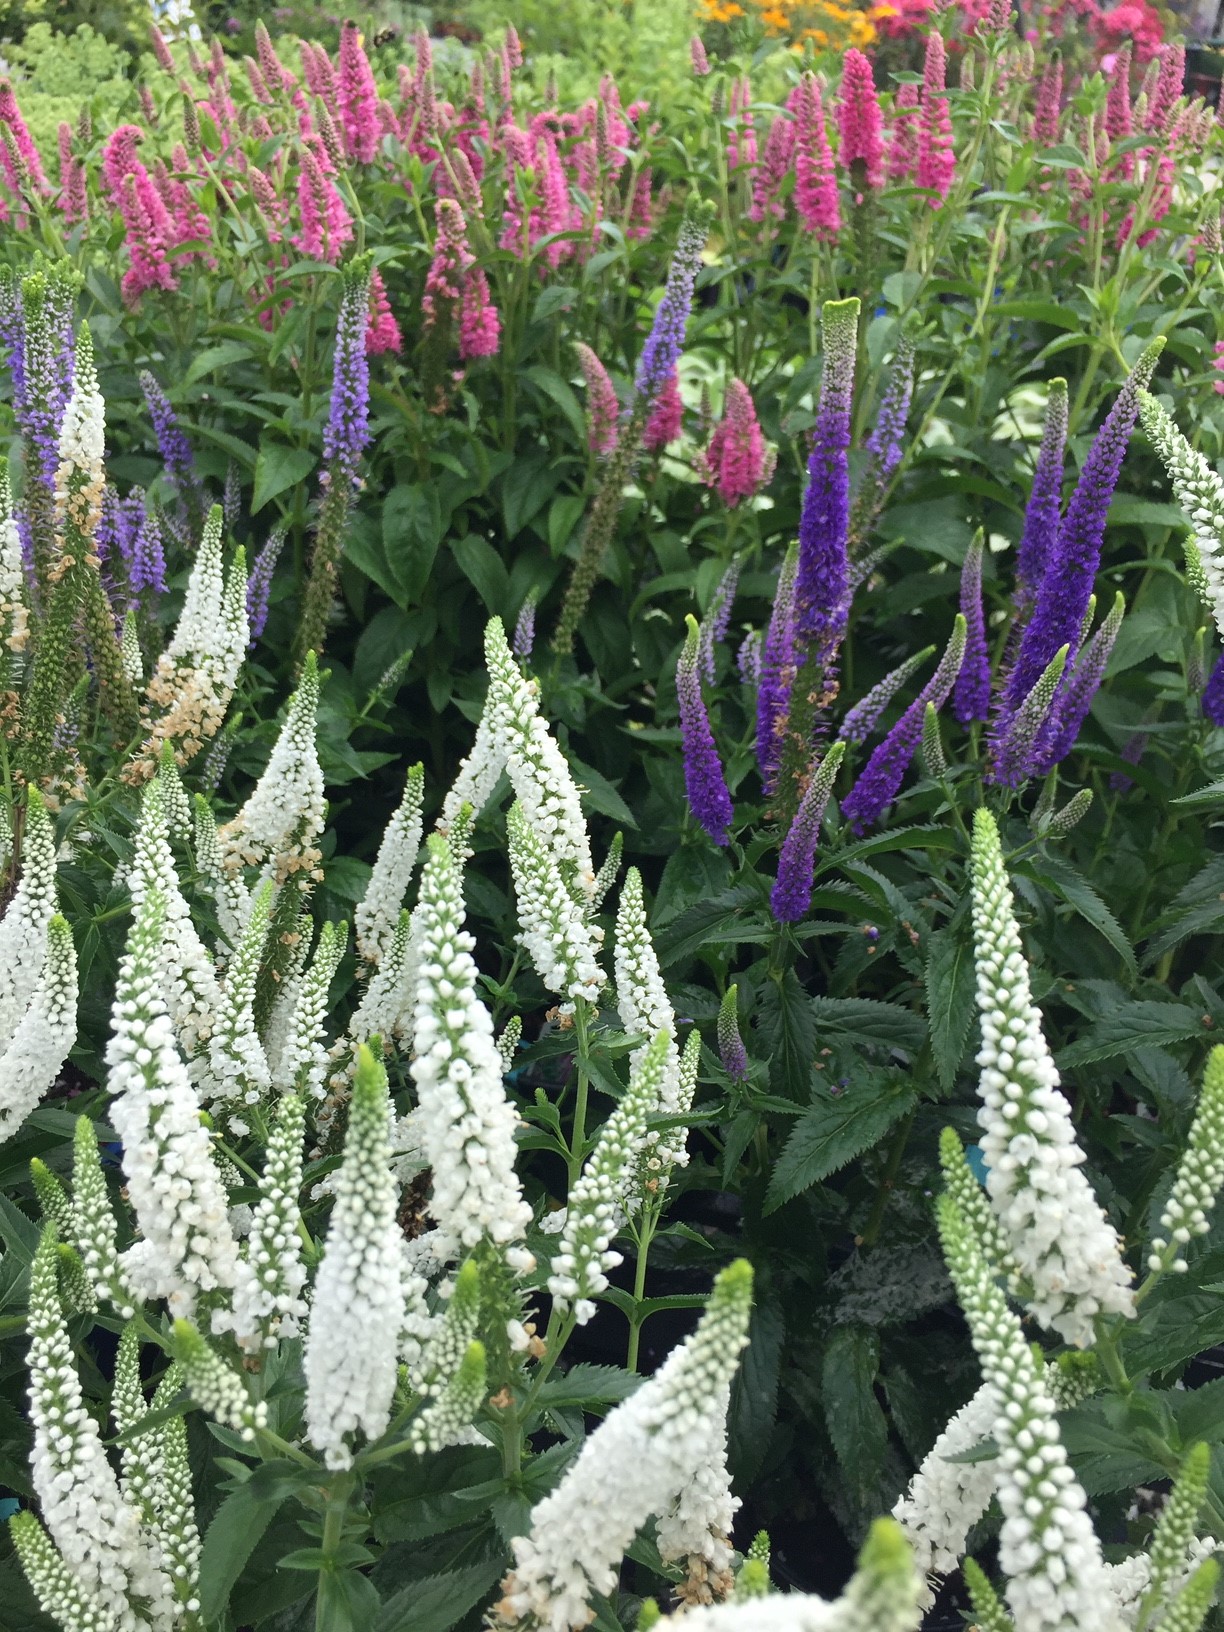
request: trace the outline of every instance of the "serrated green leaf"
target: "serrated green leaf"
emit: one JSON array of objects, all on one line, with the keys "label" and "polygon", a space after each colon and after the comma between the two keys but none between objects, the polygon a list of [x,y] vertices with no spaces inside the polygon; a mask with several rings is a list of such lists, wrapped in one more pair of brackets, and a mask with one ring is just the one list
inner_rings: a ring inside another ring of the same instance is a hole
[{"label": "serrated green leaf", "polygon": [[915,1055],[926,1041],[926,1027],[921,1017],[898,1005],[868,999],[816,997],[810,1000],[818,1037],[827,1032],[840,1035],[860,1044],[873,1044],[901,1048]]},{"label": "serrated green leaf", "polygon": [[1100,1019],[1086,1035],[1059,1052],[1056,1062],[1060,1070],[1067,1070],[1079,1065],[1115,1057],[1137,1048],[1159,1046],[1210,1034],[1203,1024],[1203,1012],[1184,1004],[1154,1000],[1138,1000]]},{"label": "serrated green leaf", "polygon": [[836,1327],[825,1351],[822,1367],[822,1400],[825,1422],[850,1491],[857,1506],[864,1508],[874,1494],[881,1474],[888,1438],[887,1421],[874,1389],[879,1363],[879,1341],[876,1332],[858,1324]]},{"label": "serrated green leaf", "polygon": [[446,1632],[478,1605],[492,1589],[502,1572],[502,1565],[495,1560],[414,1581],[383,1604],[374,1623],[374,1632]]},{"label": "serrated green leaf", "polygon": [[1113,914],[1082,875],[1061,857],[1044,855],[1018,865],[1014,870],[1044,885],[1068,904],[1080,916],[1101,934],[1119,954],[1132,974],[1137,974],[1136,960],[1128,939]]},{"label": "serrated green leaf", "polygon": [[898,1074],[881,1071],[864,1075],[837,1097],[820,1093],[796,1123],[771,1176],[764,1209],[767,1214],[842,1167],[880,1140],[916,1103],[915,1093]]},{"label": "serrated green leaf", "polygon": [[205,1533],[200,1562],[201,1618],[206,1622],[218,1621],[224,1612],[232,1589],[284,1499],[283,1494],[263,1501],[244,1484],[225,1498]]},{"label": "serrated green leaf", "polygon": [[613,1403],[629,1397],[640,1384],[641,1378],[637,1374],[625,1371],[615,1366],[579,1363],[563,1374],[549,1378],[540,1389],[536,1399],[542,1407],[586,1406]]},{"label": "serrated green leaf", "polygon": [[975,980],[972,942],[968,934],[949,927],[935,931],[928,937],[925,979],[930,1040],[937,1076],[945,1091],[952,1089],[963,1055],[975,1004]]}]

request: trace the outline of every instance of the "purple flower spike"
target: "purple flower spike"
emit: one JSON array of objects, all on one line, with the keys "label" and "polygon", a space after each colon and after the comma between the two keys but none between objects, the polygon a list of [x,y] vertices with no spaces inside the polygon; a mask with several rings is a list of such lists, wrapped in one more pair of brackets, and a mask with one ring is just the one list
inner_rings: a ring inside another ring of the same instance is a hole
[{"label": "purple flower spike", "polygon": [[937,710],[945,704],[954,687],[963,659],[967,635],[964,614],[958,614],[951,637],[935,673],[874,752],[842,804],[842,812],[857,834],[875,823],[894,799],[921,739],[927,704],[932,703]]},{"label": "purple flower spike", "polygon": [[358,485],[360,461],[370,440],[369,417],[369,366],[365,343],[368,320],[369,278],[367,270],[358,275],[346,276],[337,325],[329,419],[323,433],[324,485],[334,482],[354,488]]},{"label": "purple flower spike", "polygon": [[166,394],[150,372],[141,371],[140,384],[147,404],[166,475],[181,501],[192,511],[202,510],[202,494],[194,466],[194,457],[190,443],[179,424]]},{"label": "purple flower spike", "polygon": [[132,488],[126,497],[118,502],[117,522],[115,540],[121,560],[130,575],[134,563],[138,536],[145,519],[145,492],[141,487]]},{"label": "purple flower spike", "polygon": [[683,742],[686,793],[693,815],[716,843],[726,844],[733,810],[701,692],[700,671],[700,628],[690,613],[686,620],[688,632],[677,670],[677,686]]},{"label": "purple flower spike", "polygon": [[161,525],[157,512],[152,509],[143,515],[135,533],[129,569],[129,580],[133,593],[138,594],[145,589],[159,595],[165,591],[165,560]]},{"label": "purple flower spike", "polygon": [[1143,353],[1122,388],[1088,454],[1058,531],[1057,541],[1043,573],[1031,619],[1024,632],[1008,686],[1006,705],[1012,711],[1027,697],[1058,650],[1066,644],[1073,659],[1080,642],[1080,633],[1098,568],[1108,510],[1138,413],[1140,392],[1148,386],[1165,340],[1158,336]]},{"label": "purple flower spike", "polygon": [[1064,378],[1050,380],[1045,421],[1020,543],[1018,549],[1016,571],[1016,601],[1019,608],[1027,610],[1040,583],[1058,534],[1068,417],[1067,385]]},{"label": "purple flower spike", "polygon": [[120,536],[123,523],[121,502],[115,488],[108,484],[103,489],[99,517],[94,536],[94,549],[101,565],[105,568],[115,555],[123,556],[120,547]]},{"label": "purple flower spike", "polygon": [[1212,669],[1202,696],[1202,708],[1205,717],[1218,727],[1224,727],[1224,654],[1223,652]]},{"label": "purple flower spike", "polygon": [[748,1055],[738,1026],[738,987],[732,983],[725,993],[719,1007],[717,1022],[717,1041],[721,1065],[734,1083],[743,1084],[748,1080],[749,1070]]},{"label": "purple flower spike", "polygon": [[1125,607],[1123,596],[1119,592],[1110,611],[1096,632],[1082,649],[1070,674],[1064,680],[1055,696],[1049,717],[1036,742],[1033,755],[1033,775],[1044,775],[1064,758],[1074,746],[1080,729],[1103,678],[1106,667],[1122,623]]},{"label": "purple flower spike", "polygon": [[736,659],[737,667],[743,684],[755,689],[760,683],[762,640],[761,633],[757,630],[751,630],[745,637],[739,648]]},{"label": "purple flower spike", "polygon": [[794,599],[797,570],[797,551],[792,545],[781,569],[771,619],[759,657],[757,675],[756,750],[761,777],[766,793],[773,793],[780,764],[782,744],[789,711],[791,690],[797,669],[794,624]]},{"label": "purple flower spike", "polygon": [[652,406],[677,368],[713,213],[712,207],[693,197],[689,202],[682,221],[664,292],[656,309],[651,329],[640,356],[635,379],[636,391],[646,404]]},{"label": "purple flower spike", "polygon": [[533,591],[524,601],[517,618],[512,641],[512,649],[515,657],[525,662],[530,656],[534,645],[536,608],[537,604],[536,597]]},{"label": "purple flower spike", "polygon": [[707,683],[713,684],[715,679],[715,650],[726,638],[738,584],[740,569],[739,559],[735,557],[725,570],[716,587],[701,626],[701,671]]},{"label": "purple flower spike", "polygon": [[248,650],[254,649],[266,626],[269,611],[271,590],[275,569],[286,539],[286,527],[280,526],[273,529],[256,559],[248,580],[246,595],[246,604],[251,637]]},{"label": "purple flower spike", "polygon": [[862,742],[869,736],[881,714],[904,683],[935,652],[936,647],[931,645],[908,658],[889,673],[847,712],[840,731],[841,739],[848,743]]},{"label": "purple flower spike", "polygon": [[1015,789],[1037,773],[1035,758],[1036,746],[1050,722],[1056,695],[1069,659],[1069,647],[1065,645],[1059,649],[1019,708],[1009,715],[997,717],[991,743],[992,760],[988,781]]},{"label": "purple flower spike", "polygon": [[797,636],[802,643],[815,642],[824,653],[835,649],[845,628],[849,607],[849,450],[851,409],[860,304],[857,298],[839,302],[825,302],[822,313],[825,359],[819,406],[799,526],[799,557],[795,599]]},{"label": "purple flower spike", "polygon": [[914,362],[914,347],[911,340],[903,336],[898,345],[885,390],[880,402],[874,427],[865,445],[872,462],[872,476],[878,486],[883,487],[900,463],[904,449],[904,434],[912,395]]},{"label": "purple flower spike", "polygon": [[991,681],[982,596],[983,533],[979,529],[967,551],[962,569],[960,596],[960,609],[965,618],[967,631],[964,658],[956,681],[953,710],[961,724],[987,720],[989,711]]},{"label": "purple flower spike", "polygon": [[782,846],[776,879],[771,895],[771,909],[778,922],[797,922],[805,916],[810,906],[814,877],[815,858],[821,825],[837,771],[845,751],[845,743],[838,741],[832,744],[811,777]]}]

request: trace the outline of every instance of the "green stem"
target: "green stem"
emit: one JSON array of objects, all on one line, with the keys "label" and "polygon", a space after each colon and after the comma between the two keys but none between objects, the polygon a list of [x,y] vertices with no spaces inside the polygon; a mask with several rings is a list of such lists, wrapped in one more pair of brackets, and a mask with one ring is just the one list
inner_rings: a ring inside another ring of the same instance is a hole
[{"label": "green stem", "polygon": [[647,1265],[650,1247],[658,1220],[657,1208],[651,1207],[643,1216],[638,1233],[638,1247],[633,1294],[634,1308],[630,1321],[626,1366],[629,1371],[637,1372],[641,1331],[644,1318],[641,1313],[641,1306],[644,1300]]},{"label": "green stem", "polygon": [[336,1476],[329,1487],[321,1545],[323,1560],[318,1573],[318,1587],[316,1601],[315,1632],[330,1632],[329,1625],[331,1610],[328,1582],[336,1573],[334,1563],[342,1538],[349,1500],[356,1483],[354,1475],[347,1472]]},{"label": "green stem", "polygon": [[568,1166],[568,1187],[571,1192],[581,1172],[586,1135],[586,1121],[589,1092],[589,1078],[587,1069],[588,1047],[588,1023],[586,1003],[579,999],[575,1011],[575,1027],[577,1038],[577,1079],[576,1100]]},{"label": "green stem", "polygon": [[891,1146],[885,1170],[881,1178],[870,1216],[858,1243],[862,1247],[872,1247],[877,1239],[889,1197],[895,1185],[917,1110],[912,1110],[899,1125]]}]

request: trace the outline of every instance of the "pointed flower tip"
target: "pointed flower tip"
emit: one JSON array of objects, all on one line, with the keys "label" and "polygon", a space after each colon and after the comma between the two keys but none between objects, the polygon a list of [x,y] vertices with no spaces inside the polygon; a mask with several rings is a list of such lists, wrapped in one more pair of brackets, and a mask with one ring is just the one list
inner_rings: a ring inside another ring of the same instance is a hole
[{"label": "pointed flower tip", "polygon": [[716,1278],[711,1298],[721,1303],[747,1304],[751,1302],[754,1278],[754,1273],[751,1263],[745,1259],[737,1259],[726,1267]]}]

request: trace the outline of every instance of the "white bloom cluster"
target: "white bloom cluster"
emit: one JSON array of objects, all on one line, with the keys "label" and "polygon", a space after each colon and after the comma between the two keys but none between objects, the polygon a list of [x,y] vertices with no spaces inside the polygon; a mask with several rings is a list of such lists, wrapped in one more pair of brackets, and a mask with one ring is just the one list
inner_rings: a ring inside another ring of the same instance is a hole
[{"label": "white bloom cluster", "polygon": [[670,1053],[674,1051],[671,1036],[663,1031],[645,1050],[639,1050],[627,1089],[604,1124],[594,1147],[569,1195],[565,1222],[547,1286],[560,1309],[572,1306],[579,1325],[587,1323],[597,1311],[593,1299],[608,1286],[607,1271],[623,1262],[621,1254],[611,1249],[611,1243],[625,1216],[626,1198],[632,1186],[646,1134],[648,1118],[656,1108]]},{"label": "white bloom cluster", "polygon": [[157,714],[148,737],[125,776],[137,783],[156,773],[165,743],[170,745],[179,764],[190,762],[220,729],[251,638],[246,605],[246,575],[244,551],[236,551],[228,576],[223,571],[221,506],[213,505],[206,520],[180,617],[171,641],[158,660],[146,691],[150,714]]},{"label": "white bloom cluster", "polygon": [[345,1437],[356,1430],[377,1438],[388,1426],[396,1383],[397,1357],[404,1307],[402,1236],[397,1221],[398,1190],[389,1166],[390,1106],[386,1073],[367,1047],[361,1046],[354,1080],[343,1159],[334,1177],[335,1200],[315,1285],[303,1359],[306,1382],[306,1420],[309,1437],[331,1468],[347,1468],[352,1461]]},{"label": "white bloom cluster", "polygon": [[1213,1207],[1224,1179],[1224,1046],[1216,1046],[1209,1055],[1200,1097],[1187,1146],[1178,1167],[1173,1187],[1160,1219],[1162,1235],[1153,1239],[1149,1267],[1153,1272],[1170,1268],[1185,1271],[1184,1248],[1193,1237],[1205,1234],[1209,1228],[1208,1212]]},{"label": "white bloom cluster", "polygon": [[[615,931],[614,976],[619,1017],[627,1033],[653,1038],[665,1030],[674,1040],[676,1031],[675,1013],[667,995],[647,923],[641,876],[636,868],[629,868],[622,887]],[[665,1187],[671,1167],[687,1165],[686,1130],[679,1127],[649,1135],[642,1178],[648,1183],[655,1180],[655,1188]],[[670,1045],[655,1115],[681,1116],[688,1107],[681,1085],[679,1050],[673,1040]],[[639,1060],[645,1048],[639,1048],[631,1058]]]},{"label": "white bloom cluster", "polygon": [[56,859],[51,821],[38,790],[32,787],[27,792],[26,818],[22,849],[22,869],[18,886],[0,921],[0,1047],[10,1042],[42,978],[45,960],[47,927],[56,909]]},{"label": "white bloom cluster", "polygon": [[483,1343],[474,1341],[469,1344],[458,1366],[443,1389],[413,1418],[409,1428],[409,1440],[417,1454],[440,1450],[456,1443],[464,1434],[482,1404],[486,1391],[486,1355]]},{"label": "white bloom cluster", "polygon": [[[420,931],[420,907],[412,913],[402,909],[384,954],[370,979],[349,1024],[349,1037],[354,1042],[365,1042],[377,1035],[387,1043],[394,1037],[411,1031],[414,1021],[412,1013],[415,997]],[[344,1045],[343,1050],[351,1065],[351,1049]]]},{"label": "white bloom cluster", "polygon": [[197,793],[194,804],[194,842],[197,867],[206,880],[216,908],[219,926],[230,946],[237,946],[250,909],[251,892],[240,874],[230,872],[223,863],[214,813],[206,796]]},{"label": "white bloom cluster", "polygon": [[96,1131],[90,1118],[82,1116],[77,1120],[74,1138],[73,1176],[70,1232],[84,1270],[97,1298],[109,1301],[123,1318],[130,1319],[134,1313],[134,1298],[123,1274],[116,1241],[116,1224],[101,1164]]},{"label": "white bloom cluster", "polygon": [[[953,1416],[914,1476],[907,1491],[891,1511],[911,1542],[917,1566],[925,1578],[943,1577],[958,1566],[970,1530],[983,1517],[994,1493],[998,1466],[994,1457],[969,1464],[952,1459],[971,1450],[992,1435],[998,1411],[998,1399],[991,1385],[985,1382],[971,1400]],[[923,1582],[923,1607],[929,1607],[934,1596],[929,1583]]]},{"label": "white bloom cluster", "polygon": [[556,1489],[533,1508],[530,1533],[513,1540],[515,1562],[496,1612],[503,1622],[528,1621],[551,1632],[584,1627],[591,1619],[590,1596],[613,1592],[625,1550],[648,1517],[669,1513],[683,1488],[692,1481],[725,1430],[724,1396],[746,1340],[751,1304],[752,1274],[749,1264],[739,1260],[720,1274],[697,1329],[631,1397],[616,1407],[587,1441]]},{"label": "white bloom cluster", "polygon": [[1140,416],[1143,429],[1165,466],[1177,500],[1191,523],[1201,575],[1197,583],[1220,631],[1224,636],[1224,482],[1209,461],[1188,442],[1159,402],[1146,392],[1140,394]]},{"label": "white bloom cluster", "polygon": [[15,654],[23,652],[28,644],[29,630],[25,578],[20,537],[12,503],[11,488],[6,467],[0,470],[0,645],[4,652]]},{"label": "white bloom cluster", "polygon": [[461,819],[465,806],[471,811],[471,820],[481,812],[491,796],[506,766],[507,748],[505,741],[498,733],[489,704],[486,700],[470,753],[461,763],[459,771],[444,800],[439,819],[439,830],[449,834]]},{"label": "white bloom cluster", "polygon": [[[503,1250],[523,1238],[531,1217],[515,1168],[517,1113],[506,1096],[490,1016],[477,991],[477,969],[471,954],[474,939],[463,929],[464,911],[460,874],[450,847],[439,835],[430,836],[417,913],[420,929],[414,1032],[416,1053],[411,1068],[418,1095],[418,1127],[422,1150],[433,1174],[433,1210],[442,1230],[456,1246],[470,1250],[486,1237]],[[519,1255],[506,1255],[513,1268],[530,1267]]]},{"label": "white bloom cluster", "polygon": [[[1128,1632],[1139,1624],[1141,1612],[1152,1588],[1153,1574],[1152,1558],[1146,1553],[1138,1553],[1118,1563],[1105,1566],[1109,1592],[1117,1607],[1121,1625]],[[1186,1549],[1183,1560],[1162,1584],[1161,1595],[1153,1607],[1163,1610],[1158,1623],[1162,1629],[1169,1625],[1170,1607],[1204,1561],[1217,1555],[1222,1544],[1214,1538],[1193,1538]]]},{"label": "white bloom cluster", "polygon": [[307,1279],[298,1228],[305,1128],[305,1104],[298,1096],[290,1094],[279,1101],[272,1117],[263,1176],[233,1294],[231,1314],[225,1316],[222,1323],[236,1332],[241,1348],[253,1352],[262,1347],[275,1348],[279,1337],[296,1336],[307,1313],[303,1293]]},{"label": "white bloom cluster", "polygon": [[235,1370],[218,1354],[190,1321],[180,1318],[174,1321],[171,1336],[171,1347],[187,1388],[195,1401],[220,1423],[238,1433],[246,1442],[254,1441],[256,1430],[267,1425],[267,1408],[265,1402],[252,1399],[243,1373]]},{"label": "white bloom cluster", "polygon": [[122,1494],[102,1446],[97,1424],[85,1409],[61,1308],[57,1280],[58,1247],[53,1226],[44,1232],[31,1269],[29,1316],[30,1415],[35,1435],[31,1459],[32,1478],[48,1530],[83,1599],[111,1617],[104,1623],[118,1632],[146,1632],[146,1622],[133,1606],[142,1598],[148,1603],[148,1623],[160,1631],[173,1623],[173,1606],[169,1584],[142,1536],[138,1512]]},{"label": "white bloom cluster", "polygon": [[1069,1464],[1058,1431],[1055,1403],[1046,1385],[1043,1366],[1030,1347],[1017,1316],[1011,1311],[975,1236],[948,1195],[939,1202],[939,1229],[944,1252],[987,1384],[994,1390],[998,1408],[992,1430],[998,1447],[997,1492],[1004,1519],[1000,1537],[1000,1564],[1008,1580],[1007,1599],[1017,1624],[1028,1632],[1117,1632],[1117,1618],[1109,1593],[1100,1547],[1086,1509],[1086,1498]]},{"label": "white bloom cluster", "polygon": [[596,876],[589,909],[592,914],[599,909],[615,881],[619,872],[623,849],[623,834],[618,831],[614,835],[607,854]]},{"label": "white bloom cluster", "polygon": [[427,1347],[410,1370],[415,1390],[426,1398],[435,1397],[442,1393],[458,1370],[477,1332],[481,1306],[481,1276],[476,1258],[468,1258],[454,1277],[443,1315],[431,1334]]},{"label": "white bloom cluster", "polygon": [[724,1385],[717,1411],[722,1430],[712,1437],[706,1456],[677,1495],[674,1505],[658,1518],[656,1540],[663,1561],[683,1563],[688,1574],[679,1591],[686,1604],[708,1604],[726,1596],[732,1585],[730,1531],[741,1501],[733,1495],[727,1457],[727,1415],[730,1403],[730,1382]]},{"label": "white bloom cluster", "polygon": [[[756,1577],[750,1590],[743,1590],[739,1582],[732,1602],[678,1611],[664,1626],[675,1624],[705,1632],[916,1632],[922,1619],[917,1596],[919,1582],[908,1545],[900,1528],[891,1519],[881,1518],[873,1522],[859,1554],[856,1569],[840,1598],[830,1603],[814,1595],[796,1593],[780,1594],[768,1591],[768,1560],[766,1554],[764,1580]],[[740,1576],[741,1584],[757,1560],[754,1546]]]},{"label": "white bloom cluster", "polygon": [[239,1252],[229,1224],[225,1190],[212,1156],[209,1136],[201,1122],[198,1102],[176,1045],[162,990],[163,898],[157,889],[148,889],[138,905],[119,972],[107,1056],[111,1096],[110,1119],[122,1143],[127,1190],[143,1237],[123,1257],[125,1275],[140,1297],[168,1297],[173,1314],[191,1310],[198,1292],[234,1286]]},{"label": "white bloom cluster", "polygon": [[329,1056],[324,1037],[330,985],[345,948],[346,938],[343,928],[329,922],[323,925],[312,962],[298,983],[283,1045],[275,1058],[274,1083],[283,1092],[292,1091],[315,1098],[322,1098]]},{"label": "white bloom cluster", "polygon": [[588,907],[595,883],[595,872],[578,790],[562,752],[538,712],[538,684],[525,678],[508,646],[500,618],[493,617],[486,626],[485,647],[489,684],[486,706],[495,740],[505,748],[507,773],[528,824],[556,857],[563,882],[579,904]]},{"label": "white bloom cluster", "polygon": [[1134,1316],[1134,1297],[1119,1241],[1079,1167],[1084,1160],[1034,1004],[997,828],[989,812],[976,812],[972,848],[972,888],[978,1001],[982,1033],[979,1123],[983,1130],[982,1151],[988,1169],[987,1189],[999,1217],[1034,1315],[1070,1343],[1082,1347],[1092,1342],[1094,1318],[1102,1314]]},{"label": "white bloom cluster", "polygon": [[89,329],[82,325],[76,340],[72,390],[65,407],[58,440],[58,464],[55,476],[55,510],[57,526],[65,532],[64,544],[71,550],[91,541],[99,519],[105,482],[105,404],[98,384]]},{"label": "white bloom cluster", "polygon": [[87,1593],[67,1566],[39,1521],[30,1510],[21,1510],[9,1522],[9,1533],[24,1573],[43,1612],[68,1632],[116,1632],[117,1623],[107,1604]]},{"label": "white bloom cluster", "polygon": [[213,962],[193,924],[189,907],[182,893],[170,841],[170,823],[165,791],[159,778],[149,783],[145,790],[128,881],[134,912],[138,915],[149,893],[157,893],[163,932],[156,963],[166,1006],[180,1044],[191,1058],[208,1038],[221,997]]},{"label": "white bloom cluster", "polygon": [[511,1071],[514,1057],[522,1035],[522,1021],[520,1016],[512,1014],[496,1041],[496,1047],[505,1074]]},{"label": "white bloom cluster", "polygon": [[41,980],[0,1062],[0,1141],[13,1135],[39,1103],[44,1093],[52,1086],[76,1039],[78,987],[76,954],[68,922],[58,914],[52,917],[46,929],[46,952]]},{"label": "white bloom cluster", "polygon": [[367,887],[355,913],[355,927],[357,946],[363,958],[375,965],[379,964],[393,936],[400,909],[415,867],[423,832],[422,811],[424,788],[424,766],[419,763],[409,769],[402,800],[386,827]]},{"label": "white bloom cluster", "polygon": [[274,898],[274,884],[266,879],[253,899],[247,921],[228,968],[208,1045],[207,1069],[202,1073],[202,1099],[220,1101],[227,1111],[257,1105],[270,1089],[271,1079],[267,1058],[258,1034],[254,1012],[257,978],[267,939]]},{"label": "white bloom cluster", "polygon": [[603,933],[590,923],[565,886],[554,853],[532,827],[518,802],[507,816],[507,840],[520,924],[520,939],[545,987],[568,1000],[562,1007],[568,1010],[577,999],[596,1000],[605,978],[596,958]]},{"label": "white bloom cluster", "polygon": [[324,780],[317,753],[318,672],[314,653],[307,656],[298,687],[289,702],[286,718],[265,769],[253,791],[234,818],[217,833],[224,865],[233,870],[246,866],[265,866],[279,885],[296,873],[306,872],[305,884],[318,877],[321,854],[316,845],[325,821]]},{"label": "white bloom cluster", "polygon": [[951,1127],[943,1129],[940,1141],[940,1160],[946,1189],[976,1232],[988,1258],[1002,1274],[1010,1279],[1018,1274],[999,1220],[970,1166],[960,1139]]},{"label": "white bloom cluster", "polygon": [[[124,1494],[139,1508],[146,1529],[156,1541],[161,1564],[184,1611],[191,1614],[199,1609],[199,1570],[201,1543],[195,1517],[185,1421],[177,1412],[156,1425],[131,1434],[151,1411],[144,1397],[140,1375],[140,1338],[134,1325],[128,1325],[121,1334],[110,1406],[117,1433],[128,1437],[121,1449]],[[153,1410],[161,1410],[182,1387],[183,1380],[178,1368],[171,1365],[154,1395]]]}]

